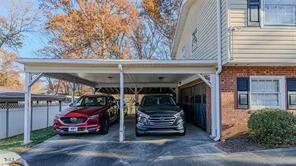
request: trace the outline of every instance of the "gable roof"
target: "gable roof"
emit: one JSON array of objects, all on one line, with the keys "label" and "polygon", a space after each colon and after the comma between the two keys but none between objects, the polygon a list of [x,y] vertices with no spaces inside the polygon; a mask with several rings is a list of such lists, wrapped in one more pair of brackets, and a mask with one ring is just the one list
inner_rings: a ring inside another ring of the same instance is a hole
[{"label": "gable roof", "polygon": [[181,5],[181,10],[179,16],[176,30],[172,47],[172,57],[174,60],[177,54],[177,49],[180,42],[181,37],[183,33],[185,24],[187,19],[188,14],[193,3],[195,3],[199,0],[184,0],[182,6]]}]

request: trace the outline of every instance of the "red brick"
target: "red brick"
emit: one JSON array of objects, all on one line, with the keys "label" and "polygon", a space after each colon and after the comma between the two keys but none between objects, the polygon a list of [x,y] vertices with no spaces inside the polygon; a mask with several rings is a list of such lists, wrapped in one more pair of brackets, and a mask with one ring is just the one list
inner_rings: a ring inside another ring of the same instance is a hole
[{"label": "red brick", "polygon": [[[222,139],[241,134],[247,132],[248,128],[247,127],[247,122],[252,111],[244,109],[238,109],[237,104],[236,81],[237,77],[247,77],[257,75],[285,76],[288,77],[296,77],[296,67],[270,67],[263,66],[265,67],[238,66],[232,67],[228,66],[223,68],[220,78],[221,104],[221,110],[222,132]],[[295,112],[295,109],[290,111]]]}]

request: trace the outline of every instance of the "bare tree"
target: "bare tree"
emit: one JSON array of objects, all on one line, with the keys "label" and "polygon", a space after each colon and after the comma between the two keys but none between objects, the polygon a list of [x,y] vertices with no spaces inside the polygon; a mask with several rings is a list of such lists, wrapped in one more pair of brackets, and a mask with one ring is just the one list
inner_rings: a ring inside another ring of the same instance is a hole
[{"label": "bare tree", "polygon": [[27,2],[26,3],[15,0],[0,0],[0,10],[2,11],[0,17],[0,86],[3,86],[15,89],[22,89],[22,82],[20,78],[19,69],[13,64],[18,55],[14,50],[18,49],[18,48],[22,47],[25,34],[33,31],[37,25],[39,21],[38,10],[37,11],[33,9],[33,5]]},{"label": "bare tree", "polygon": [[0,48],[16,49],[22,47],[25,33],[32,32],[37,26],[40,20],[39,14],[38,10],[33,8],[34,5],[27,2],[26,3],[18,1],[19,0],[0,0],[1,4],[6,4],[1,7],[0,5],[0,10],[5,11],[3,10],[7,10],[4,15],[0,15]]},{"label": "bare tree", "polygon": [[183,0],[142,0],[142,4],[141,4],[144,10],[143,14],[144,14],[150,19],[152,24],[153,24],[154,28],[163,38],[160,44],[163,49],[158,49],[158,55],[161,54],[163,59],[163,57],[165,57],[169,58],[170,54],[171,47],[172,45],[175,32],[179,13],[180,11],[181,5]]}]

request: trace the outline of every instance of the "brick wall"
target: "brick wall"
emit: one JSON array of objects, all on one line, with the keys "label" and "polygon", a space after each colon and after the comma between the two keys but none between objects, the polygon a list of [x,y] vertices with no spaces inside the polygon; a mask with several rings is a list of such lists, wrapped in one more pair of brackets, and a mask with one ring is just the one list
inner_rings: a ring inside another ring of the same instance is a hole
[{"label": "brick wall", "polygon": [[[237,77],[246,77],[259,75],[274,76],[296,77],[296,67],[254,67],[238,66],[232,67],[228,66],[223,68],[220,79],[221,79],[220,83],[221,93],[221,110],[222,132],[222,139],[244,133],[247,131],[247,122],[252,111],[244,109],[237,109],[237,98],[236,87],[237,89],[236,81]],[[289,111],[295,112],[295,110],[291,110]]]}]

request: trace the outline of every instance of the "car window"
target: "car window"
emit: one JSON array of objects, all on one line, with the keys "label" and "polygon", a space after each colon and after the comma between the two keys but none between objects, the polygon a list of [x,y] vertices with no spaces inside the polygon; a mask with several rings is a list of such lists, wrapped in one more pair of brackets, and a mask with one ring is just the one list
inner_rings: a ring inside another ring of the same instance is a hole
[{"label": "car window", "polygon": [[90,97],[82,97],[78,100],[77,104],[78,108],[80,106],[105,106],[107,104],[106,101],[106,97],[102,96],[92,96]]},{"label": "car window", "polygon": [[142,101],[142,105],[145,106],[150,106],[165,105],[176,105],[176,104],[171,96],[145,96]]}]

